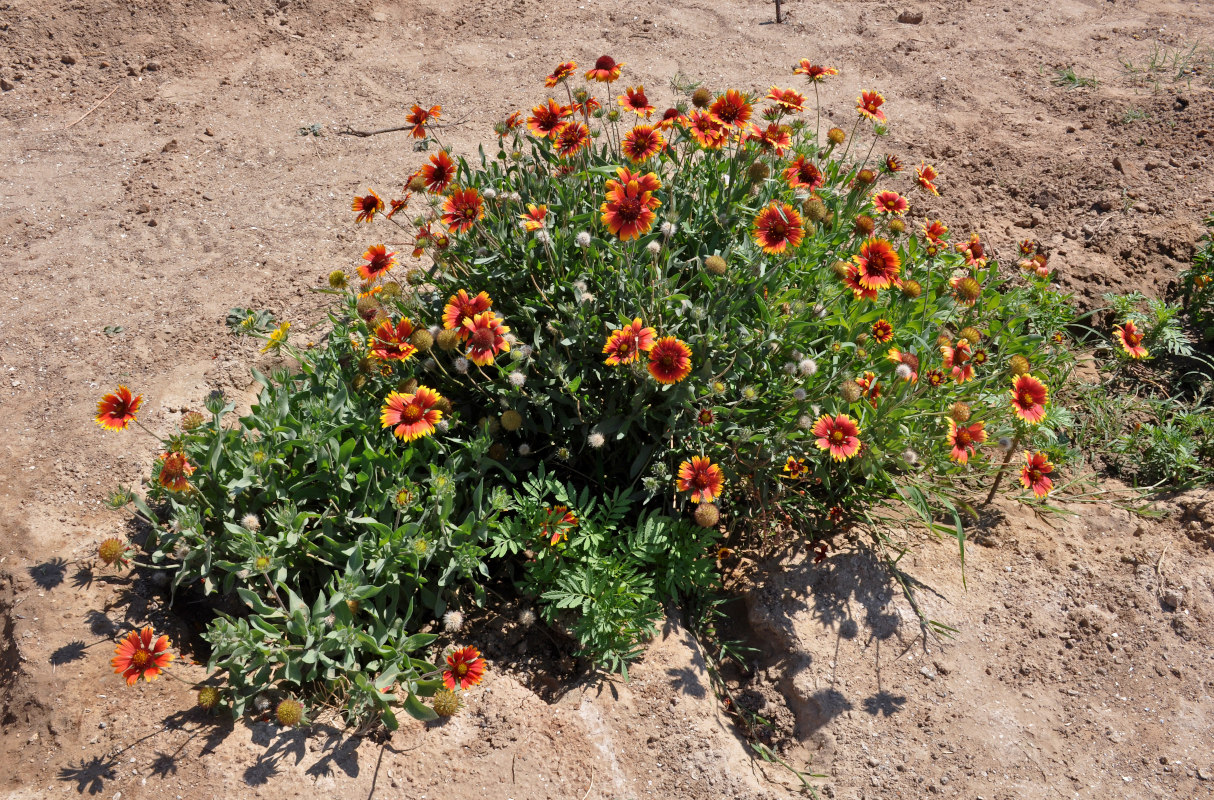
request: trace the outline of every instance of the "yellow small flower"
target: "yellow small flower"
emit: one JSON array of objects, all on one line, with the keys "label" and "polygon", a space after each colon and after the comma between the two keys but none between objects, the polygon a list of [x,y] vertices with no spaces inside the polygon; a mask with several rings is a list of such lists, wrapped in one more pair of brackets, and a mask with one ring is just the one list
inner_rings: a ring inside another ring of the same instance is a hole
[{"label": "yellow small flower", "polygon": [[271,333],[267,342],[260,352],[264,353],[273,350],[279,350],[288,340],[291,323],[288,321],[282,323]]}]

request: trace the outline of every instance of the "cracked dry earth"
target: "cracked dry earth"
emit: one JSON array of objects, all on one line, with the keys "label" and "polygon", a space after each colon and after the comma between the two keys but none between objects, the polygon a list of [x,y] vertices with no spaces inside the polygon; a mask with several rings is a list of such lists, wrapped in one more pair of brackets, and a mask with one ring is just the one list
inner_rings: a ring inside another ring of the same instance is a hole
[{"label": "cracked dry earth", "polygon": [[[451,122],[443,137],[464,154],[490,138],[492,122],[542,99],[542,79],[557,61],[614,54],[656,98],[676,70],[718,89],[788,84],[788,65],[805,56],[842,69],[821,95],[828,118],[849,122],[859,88],[883,90],[892,122],[887,148],[910,162],[928,158],[941,172],[942,196],[912,208],[913,219],[943,217],[956,232],[978,231],[1007,262],[1020,238],[1036,238],[1049,249],[1063,287],[1092,309],[1109,290],[1165,294],[1188,259],[1214,196],[1214,91],[1211,87],[1214,6],[1178,0],[943,0],[892,5],[864,0],[788,0],[778,27],[768,2],[717,0],[640,5],[613,0],[498,0],[456,7],[433,0],[358,3],[333,0],[0,1],[0,343],[0,795],[15,798],[435,797],[441,794],[491,798],[779,798],[796,796],[799,783],[783,767],[755,759],[713,696],[701,653],[674,618],[626,684],[530,671],[515,631],[486,627],[483,647],[500,651],[492,676],[467,713],[439,729],[414,724],[388,737],[357,737],[323,726],[285,733],[261,721],[226,724],[196,714],[188,687],[166,679],[129,692],[108,668],[115,634],[148,621],[187,643],[198,622],[147,580],[107,577],[86,570],[97,544],[123,525],[99,503],[114,483],[137,483],[155,456],[147,439],[104,434],[89,422],[99,392],[123,380],[148,396],[144,420],[165,431],[215,387],[240,394],[266,356],[228,335],[222,321],[231,306],[267,308],[305,331],[322,320],[322,299],[310,292],[332,268],[354,263],[367,237],[351,225],[348,198],[367,186],[397,186],[421,161],[402,137],[339,137],[338,130],[396,125],[411,102],[442,104]],[[913,548],[904,560],[927,615],[958,630],[953,640],[926,639],[902,595],[863,549],[842,550],[818,566],[798,556],[760,566],[736,628],[761,650],[753,674],[733,677],[736,702],[776,722],[773,745],[788,764],[826,777],[813,779],[822,797],[1141,798],[1214,796],[1214,550],[1214,501],[1197,491],[1158,504],[1162,519],[1139,519],[1108,504],[1075,505],[1075,516],[1043,518],[1001,503],[968,549],[965,587],[954,546],[905,532]],[[1189,52],[1189,73],[1145,68],[1153,54]],[[1097,85],[1070,89],[1053,81],[1066,67]]]}]

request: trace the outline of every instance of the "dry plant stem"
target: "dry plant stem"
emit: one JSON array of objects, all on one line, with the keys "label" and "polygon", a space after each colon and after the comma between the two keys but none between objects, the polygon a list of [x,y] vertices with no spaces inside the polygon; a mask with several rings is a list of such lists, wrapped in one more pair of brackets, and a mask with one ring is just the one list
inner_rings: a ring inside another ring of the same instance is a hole
[{"label": "dry plant stem", "polygon": [[370,131],[355,130],[351,126],[347,125],[345,129],[338,131],[338,135],[345,135],[363,138],[383,134],[408,130],[412,130],[413,126],[409,125],[386,128]]},{"label": "dry plant stem", "polygon": [[103,104],[123,85],[121,83],[116,86],[100,100],[81,116],[74,121],[65,126],[64,130],[70,129],[83,120],[99,108]]},{"label": "dry plant stem", "polygon": [[1001,465],[986,499],[983,505],[989,505],[992,501],[997,491],[1012,456],[1017,450],[1023,434],[1018,433],[1009,448]]}]

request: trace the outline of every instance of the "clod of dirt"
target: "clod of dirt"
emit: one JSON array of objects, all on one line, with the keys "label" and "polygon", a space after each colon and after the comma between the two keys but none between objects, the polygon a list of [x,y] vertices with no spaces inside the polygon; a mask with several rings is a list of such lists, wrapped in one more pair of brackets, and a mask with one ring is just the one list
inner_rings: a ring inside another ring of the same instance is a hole
[{"label": "clod of dirt", "polygon": [[924,14],[922,11],[914,10],[903,10],[899,15],[897,19],[898,23],[917,25],[923,22]]}]

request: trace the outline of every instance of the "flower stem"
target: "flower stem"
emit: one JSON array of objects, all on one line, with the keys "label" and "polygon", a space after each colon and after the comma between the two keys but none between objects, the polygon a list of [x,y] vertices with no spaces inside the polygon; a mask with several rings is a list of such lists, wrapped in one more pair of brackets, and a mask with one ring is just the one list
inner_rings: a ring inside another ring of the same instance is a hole
[{"label": "flower stem", "polygon": [[1017,433],[1005,456],[986,499],[983,505],[989,505],[992,501],[999,487],[1012,456],[1018,448],[1022,437],[1022,433]]}]

